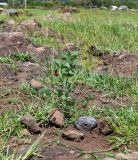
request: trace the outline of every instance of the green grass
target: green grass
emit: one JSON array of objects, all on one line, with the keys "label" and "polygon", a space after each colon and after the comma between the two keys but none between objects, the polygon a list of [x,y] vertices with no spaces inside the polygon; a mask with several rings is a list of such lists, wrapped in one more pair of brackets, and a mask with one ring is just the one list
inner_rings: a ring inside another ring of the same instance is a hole
[{"label": "green grass", "polygon": [[[127,106],[129,107],[115,109],[109,108],[95,108],[91,109],[91,107],[88,112],[90,116],[97,115],[97,117],[106,117],[110,118],[110,120],[115,131],[115,133],[119,136],[114,135],[114,136],[109,137],[109,141],[113,144],[115,145],[113,146],[128,145],[133,146],[135,143],[138,149],[138,137],[137,132],[138,126],[137,128],[138,117],[138,113],[136,109],[135,110],[133,106]],[[120,148],[115,148],[118,149]]]},{"label": "green grass", "polygon": [[[119,12],[103,11],[99,10],[95,11],[91,10],[81,9],[79,14],[73,14],[74,22],[66,22],[62,20],[49,21],[45,18],[45,14],[52,13],[59,18],[60,14],[54,10],[44,10],[30,9],[29,11],[35,15],[31,17],[22,16],[14,18],[17,23],[24,21],[23,20],[35,18],[39,22],[41,22],[43,27],[47,27],[52,29],[57,32],[61,33],[65,38],[65,43],[75,43],[80,49],[80,56],[86,55],[89,46],[94,45],[103,50],[108,50],[112,52],[119,51],[123,49],[127,50],[131,53],[138,53],[138,18],[137,13],[131,12]],[[87,66],[94,66],[101,62],[97,61],[99,60],[93,59],[84,65],[78,68],[77,72],[69,79],[69,84],[74,85],[74,86],[80,83],[88,86],[98,91],[101,91],[103,95],[113,100],[119,98],[128,97],[130,100],[130,106],[116,106],[116,108],[99,106],[88,106],[89,96],[85,99],[82,99],[82,104],[86,106],[85,110],[78,109],[74,104],[69,108],[73,114],[72,117],[65,119],[65,126],[72,124],[81,116],[93,116],[97,118],[108,116],[111,120],[116,134],[109,136],[109,142],[114,146],[119,146],[124,144],[129,146],[134,145],[138,148],[138,137],[137,133],[138,127],[138,113],[137,109],[138,99],[137,101],[138,93],[138,85],[137,76],[129,77],[121,77],[105,75],[98,75],[91,72]],[[53,60],[47,59],[46,63],[42,65],[46,71],[46,74],[42,77],[36,77],[34,78],[44,83],[46,87],[42,90],[38,91],[33,88],[27,83],[23,83],[16,91],[5,87],[0,89],[0,96],[2,103],[5,102],[11,105],[16,105],[21,109],[13,111],[9,110],[3,113],[0,117],[0,145],[6,147],[11,137],[15,136],[20,138],[20,134],[24,127],[20,122],[20,117],[27,114],[31,115],[37,120],[43,124],[48,125],[48,114],[51,109],[57,107],[57,100],[53,90],[49,86],[63,85],[58,78],[52,76],[54,67]],[[55,38],[47,37],[36,32],[31,34],[26,34],[35,44],[43,46],[48,46],[52,48],[62,48],[66,45],[61,43]],[[11,64],[13,69],[16,67],[15,61],[29,61],[30,57],[26,54],[22,53],[18,53],[13,57],[0,57],[0,64],[4,63]],[[0,159],[12,159],[12,155],[4,155],[2,150],[1,152]],[[0,20],[7,18],[4,16],[0,15]],[[30,156],[30,151],[26,154]],[[49,62],[53,62],[51,66]],[[60,109],[64,112],[64,108]]]},{"label": "green grass", "polygon": [[131,77],[126,78],[113,76],[103,75],[102,76],[97,74],[92,73],[92,74],[87,75],[86,72],[84,75],[84,72],[80,72],[78,76],[78,81],[98,89],[105,93],[110,97],[114,97],[114,98],[126,96],[136,96],[138,95],[137,91],[138,89],[138,85],[137,78]]},{"label": "green grass", "polygon": [[14,71],[17,70],[17,66],[14,60],[9,57],[1,57],[0,55],[0,62],[1,64],[4,63],[10,64],[10,68]]},{"label": "green grass", "polygon": [[[77,44],[83,51],[85,48],[85,46],[93,45],[93,44],[97,46],[102,49],[114,51],[124,49],[132,51],[136,51],[138,47],[138,34],[137,29],[133,29],[133,25],[134,25],[138,26],[138,22],[137,13],[125,12],[118,12],[102,11],[82,10],[81,13],[77,13],[79,14],[73,16],[75,20],[75,22],[74,23],[70,22],[65,22],[62,20],[53,21],[53,22],[46,20],[46,19],[42,21],[43,25],[43,26],[51,28],[63,34],[65,37],[66,42],[73,42]],[[131,25],[128,27],[124,26],[126,23]]]}]

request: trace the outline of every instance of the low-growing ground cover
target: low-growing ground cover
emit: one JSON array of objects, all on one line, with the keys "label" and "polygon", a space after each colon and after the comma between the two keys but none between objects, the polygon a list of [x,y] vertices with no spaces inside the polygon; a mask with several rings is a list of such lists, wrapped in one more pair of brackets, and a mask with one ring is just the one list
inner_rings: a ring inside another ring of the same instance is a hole
[{"label": "low-growing ground cover", "polygon": [[[1,25],[0,40],[0,142],[1,148],[0,155],[0,159],[15,159],[19,160],[28,159],[96,159],[102,159],[106,156],[114,157],[115,154],[121,151],[127,153],[138,150],[138,136],[137,132],[138,128],[138,83],[137,79],[138,61],[138,12],[115,12],[96,10],[97,11],[82,9],[77,13],[61,13],[57,10],[38,10],[36,9],[28,11],[33,14],[30,17],[25,14],[17,17],[8,17],[0,14]],[[109,135],[105,135],[100,132],[98,127],[90,132],[84,131],[84,138],[81,142],[69,141],[63,139],[61,135],[64,130],[70,129],[74,129],[74,123],[82,116],[88,116],[95,117],[99,123],[105,117],[109,120],[113,133]],[[37,121],[42,134],[40,138],[38,134],[33,134],[26,129],[25,125],[21,123],[21,116],[30,115]],[[53,126],[50,121],[51,116],[56,109],[64,114],[64,126],[58,128]]]}]

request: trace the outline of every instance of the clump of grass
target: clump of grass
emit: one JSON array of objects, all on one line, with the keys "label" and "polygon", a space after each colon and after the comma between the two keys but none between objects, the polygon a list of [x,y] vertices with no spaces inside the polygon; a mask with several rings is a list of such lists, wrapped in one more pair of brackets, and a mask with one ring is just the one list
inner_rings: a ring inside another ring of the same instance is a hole
[{"label": "clump of grass", "polygon": [[[100,48],[104,50],[108,50],[115,51],[123,49],[127,49],[131,51],[135,51],[136,50],[137,42],[136,44],[137,38],[137,34],[135,30],[131,29],[126,29],[123,25],[123,24],[126,20],[133,24],[136,22],[132,21],[136,18],[136,14],[126,13],[121,13],[121,14],[117,12],[115,13],[103,11],[101,11],[81,10],[81,14],[77,14],[74,18],[76,19],[75,23],[67,23],[58,20],[56,23],[52,22],[43,22],[44,26],[51,28],[57,31],[58,32],[63,34],[67,42],[76,42],[83,51],[85,43],[88,46],[94,44],[98,46]],[[110,14],[113,16],[108,16]]]},{"label": "clump of grass", "polygon": [[13,98],[8,99],[8,103],[11,104],[20,104],[21,102],[21,100],[20,99],[16,97],[11,97]]},{"label": "clump of grass", "polygon": [[10,63],[10,64],[14,62],[10,57],[0,57],[0,63]]},{"label": "clump of grass", "polygon": [[19,53],[21,52],[15,54],[15,56],[16,60],[19,61],[25,62],[30,60],[31,58],[29,54],[25,53]]},{"label": "clump of grass", "polygon": [[125,78],[127,77],[122,77],[106,75],[100,75],[96,74],[84,69],[85,70],[81,70],[78,74],[73,77],[75,77],[75,81],[83,83],[95,88],[105,93],[106,93],[107,96],[111,98],[115,98],[119,97],[128,96],[132,97],[137,95],[137,91],[138,87],[137,81],[135,77],[131,77]]},{"label": "clump of grass", "polygon": [[11,69],[14,71],[18,70],[17,69],[17,66],[14,60],[9,57],[0,57],[0,63],[6,63],[10,64]]},{"label": "clump of grass", "polygon": [[32,95],[36,95],[37,93],[37,91],[33,88],[31,87],[29,83],[23,83],[20,87],[20,91],[21,91],[27,94]]},{"label": "clump of grass", "polygon": [[0,159],[3,160],[25,160],[29,159],[34,156],[36,155],[41,157],[43,157],[36,152],[38,152],[39,144],[44,136],[45,132],[43,134],[39,136],[36,140],[28,149],[24,155],[23,153],[19,154],[15,153],[18,151],[13,151],[13,153],[11,153],[9,152],[9,148],[6,149],[8,150],[4,149],[6,150],[5,155],[4,152],[1,152],[0,155]]}]

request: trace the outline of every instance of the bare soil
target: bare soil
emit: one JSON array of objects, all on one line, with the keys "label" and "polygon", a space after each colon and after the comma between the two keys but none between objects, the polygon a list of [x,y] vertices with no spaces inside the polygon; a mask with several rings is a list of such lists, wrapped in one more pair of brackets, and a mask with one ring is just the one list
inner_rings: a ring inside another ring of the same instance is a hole
[{"label": "bare soil", "polygon": [[[68,141],[61,138],[60,132],[62,132],[62,131],[57,129],[51,128],[47,129],[44,137],[41,141],[40,144],[39,152],[38,156],[34,156],[29,159],[32,160],[45,160],[49,159],[58,160],[68,160],[72,159],[75,160],[80,159],[78,160],[83,160],[83,157],[79,157],[79,156],[81,153],[81,151],[90,151],[105,150],[109,148],[110,146],[107,140],[107,137],[102,135],[98,130],[99,129],[96,129],[91,132],[87,132],[83,131],[85,138],[80,142]],[[14,140],[14,144],[16,144],[12,147],[20,149],[21,150],[25,149],[25,147],[29,146],[29,142],[28,144],[24,144],[26,143],[25,137],[22,141],[22,143],[24,139],[24,143],[21,144],[23,145],[19,145],[19,142],[22,140]],[[66,129],[71,129],[76,130],[73,126],[71,126]],[[59,144],[57,143],[60,139],[60,143]],[[35,137],[31,138],[34,139],[35,139]]]},{"label": "bare soil", "polygon": [[96,70],[102,74],[106,73],[110,75],[120,76],[127,77],[133,76],[137,75],[138,71],[138,55],[136,54],[131,54],[126,51],[122,51],[113,53],[114,54],[110,54],[107,52],[101,52],[101,51],[97,49],[96,51],[94,50],[91,52],[97,52],[93,55],[99,58],[103,63],[103,64],[99,66],[99,71],[98,69]]},{"label": "bare soil", "polygon": [[[72,94],[71,94],[73,98],[77,101],[78,107],[79,108],[84,108],[82,109],[88,108],[85,106],[91,106],[95,105],[99,107],[114,107],[125,106],[129,105],[130,101],[130,98],[129,97],[125,97],[115,98],[114,99],[107,96],[103,93],[102,92],[97,90],[93,88],[83,84],[80,84],[76,86]],[[82,103],[85,102],[87,103]]]}]

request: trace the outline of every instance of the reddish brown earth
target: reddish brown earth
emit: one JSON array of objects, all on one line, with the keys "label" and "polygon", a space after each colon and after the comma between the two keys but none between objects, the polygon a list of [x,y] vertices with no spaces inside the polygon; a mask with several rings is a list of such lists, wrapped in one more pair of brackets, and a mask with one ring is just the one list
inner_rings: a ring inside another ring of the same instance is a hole
[{"label": "reddish brown earth", "polygon": [[[102,135],[98,130],[99,129],[96,129],[91,132],[87,132],[83,131],[85,138],[80,142],[68,141],[63,139],[60,134],[61,130],[52,128],[48,128],[50,129],[46,129],[45,135],[41,141],[40,143],[39,154],[37,154],[41,156],[34,156],[29,160],[45,160],[49,159],[58,160],[67,160],[71,159],[78,160],[76,159],[83,160],[83,158],[79,156],[82,150],[85,151],[90,151],[105,150],[109,148],[110,146],[107,140],[107,137]],[[25,151],[29,146],[33,139],[35,139],[35,136],[28,137],[20,139],[12,138],[11,143],[12,148],[17,148],[20,150],[18,151],[26,152]],[[77,131],[74,127],[70,127],[66,129],[72,129]],[[59,140],[59,144],[57,143]]]},{"label": "reddish brown earth", "polygon": [[[110,98],[105,95],[100,91],[96,90],[93,88],[89,86],[82,84],[80,84],[76,86],[73,93],[71,94],[73,98],[74,97],[77,101],[77,103],[79,108],[83,108],[85,109],[87,105],[88,106],[92,106],[95,105],[101,107],[105,107],[103,106],[108,107],[125,106],[129,105],[130,101],[130,99],[129,98],[124,96],[125,97],[115,98],[117,99]],[[84,105],[86,104],[83,104],[82,100],[86,100],[87,102],[86,106]],[[90,99],[89,97],[90,95]]]},{"label": "reddish brown earth", "polygon": [[136,54],[131,54],[126,51],[115,52],[112,54],[111,55],[108,51],[104,51],[104,52],[100,50],[95,46],[90,46],[88,50],[89,56],[93,56],[98,58],[102,63],[102,64],[98,66],[100,67],[96,69],[96,72],[100,74],[107,74],[111,75],[127,77],[129,76],[133,76],[137,75],[138,71],[138,55]]}]

